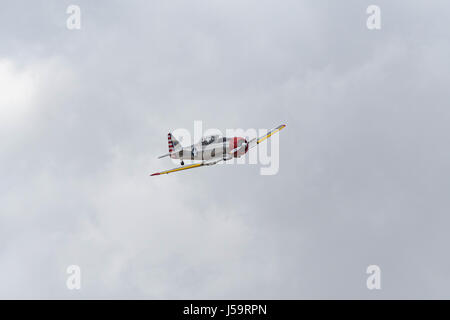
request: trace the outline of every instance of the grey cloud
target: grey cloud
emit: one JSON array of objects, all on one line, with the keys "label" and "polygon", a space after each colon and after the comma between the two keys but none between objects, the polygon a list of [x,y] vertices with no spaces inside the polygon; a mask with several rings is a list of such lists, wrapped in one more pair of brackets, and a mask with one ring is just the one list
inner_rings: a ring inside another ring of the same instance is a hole
[{"label": "grey cloud", "polygon": [[[0,296],[4,298],[436,298],[448,298],[447,218],[449,181],[448,124],[449,36],[444,17],[450,8],[446,2],[381,1],[382,30],[369,32],[365,26],[367,1],[287,1],[282,4],[272,1],[231,2],[227,1],[78,2],[82,10],[82,30],[69,32],[65,27],[67,2],[9,2],[2,4],[0,57],[14,64],[16,72],[32,72],[38,91],[18,125],[2,127],[0,153]],[[172,166],[172,162],[154,159],[166,151],[166,132],[181,127],[193,130],[193,120],[202,120],[205,128],[270,128],[286,121],[287,127],[280,135],[280,172],[273,176],[260,176],[258,166],[219,166],[160,177],[148,177],[148,173]],[[378,264],[382,270],[382,290],[376,293],[365,288],[367,265]],[[65,269],[72,263],[82,267],[82,291],[67,291]]]}]

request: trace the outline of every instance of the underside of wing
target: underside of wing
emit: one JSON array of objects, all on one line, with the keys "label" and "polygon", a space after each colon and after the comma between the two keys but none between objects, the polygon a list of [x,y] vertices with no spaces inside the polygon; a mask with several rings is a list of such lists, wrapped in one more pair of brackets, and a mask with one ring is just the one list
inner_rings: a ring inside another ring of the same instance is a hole
[{"label": "underside of wing", "polygon": [[270,137],[274,134],[280,131],[287,126],[285,125],[284,124],[272,129],[264,135],[260,137],[250,140],[248,144],[249,144],[249,148],[251,148],[257,145]]},{"label": "underside of wing", "polygon": [[201,163],[193,164],[179,167],[164,171],[157,173],[151,174],[151,176],[166,174],[168,174],[174,172],[190,169],[199,167],[204,166],[208,166],[213,165],[223,160],[224,159],[220,159],[216,160],[210,161],[205,161]]},{"label": "underside of wing", "polygon": [[198,164],[193,164],[179,167],[171,169],[157,173],[154,173],[150,175],[152,176],[166,174],[168,174],[174,172],[190,169],[200,167],[206,165],[203,163],[196,163]]}]

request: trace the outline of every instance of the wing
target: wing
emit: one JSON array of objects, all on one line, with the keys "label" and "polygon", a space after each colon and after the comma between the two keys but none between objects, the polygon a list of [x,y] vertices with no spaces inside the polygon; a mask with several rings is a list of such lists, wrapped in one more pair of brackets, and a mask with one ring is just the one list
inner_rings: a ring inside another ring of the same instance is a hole
[{"label": "wing", "polygon": [[188,165],[175,168],[164,171],[158,173],[154,173],[150,175],[152,176],[166,174],[168,174],[174,172],[190,169],[200,167],[204,165],[204,163],[198,163],[196,164]]},{"label": "wing", "polygon": [[284,124],[272,129],[264,135],[260,137],[250,140],[248,144],[249,144],[249,148],[253,148],[254,147],[260,143],[267,139],[274,134],[280,131],[287,126],[285,125]]},{"label": "wing", "polygon": [[171,169],[157,173],[154,173],[150,175],[152,176],[166,174],[168,174],[174,172],[190,169],[199,167],[204,166],[208,166],[213,165],[219,162],[220,161],[222,161],[222,159],[218,160],[209,162],[205,162],[194,164],[183,166]]}]

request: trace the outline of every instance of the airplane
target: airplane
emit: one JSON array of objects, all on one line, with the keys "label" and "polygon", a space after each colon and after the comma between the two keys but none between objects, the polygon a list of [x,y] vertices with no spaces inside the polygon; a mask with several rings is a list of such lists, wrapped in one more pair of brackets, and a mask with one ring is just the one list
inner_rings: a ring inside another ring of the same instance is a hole
[{"label": "airplane", "polygon": [[[271,130],[266,134],[260,137],[255,138],[249,141],[242,137],[225,137],[218,135],[212,135],[203,137],[201,141],[188,147],[182,147],[178,140],[170,133],[168,133],[168,141],[169,153],[159,156],[158,159],[168,157],[181,160],[181,167],[174,168],[164,171],[151,174],[151,176],[161,175],[204,166],[209,166],[214,165],[221,161],[226,161],[235,158],[239,158],[248,152],[248,150],[256,146],[274,134],[286,127],[286,125],[282,124]],[[184,166],[184,160],[201,160],[201,162]]]}]

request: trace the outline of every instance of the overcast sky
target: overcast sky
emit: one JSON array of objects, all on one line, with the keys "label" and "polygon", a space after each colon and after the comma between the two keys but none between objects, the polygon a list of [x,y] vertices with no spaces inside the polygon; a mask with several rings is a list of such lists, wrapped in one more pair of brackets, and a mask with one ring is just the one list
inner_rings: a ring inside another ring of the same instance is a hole
[{"label": "overcast sky", "polygon": [[[142,298],[146,299],[217,298],[279,299],[320,298],[450,298],[450,233],[450,112],[449,108],[450,32],[448,25],[450,5],[447,1],[399,1],[268,0],[75,1],[7,1],[1,2],[0,23],[0,298]],[[178,128],[193,130],[195,120],[203,121],[203,128],[268,128],[287,123],[279,137],[280,165],[278,175],[260,176],[260,165],[214,166],[154,178],[147,174],[174,167],[170,159],[155,159],[167,151],[167,133]],[[381,291],[366,289],[366,267],[375,264],[381,267]],[[71,3],[81,7],[81,30],[66,29],[66,9]],[[381,30],[366,29],[366,9],[371,3],[381,7]],[[67,266],[80,265],[82,274],[82,290],[67,290]]]}]

